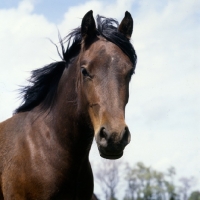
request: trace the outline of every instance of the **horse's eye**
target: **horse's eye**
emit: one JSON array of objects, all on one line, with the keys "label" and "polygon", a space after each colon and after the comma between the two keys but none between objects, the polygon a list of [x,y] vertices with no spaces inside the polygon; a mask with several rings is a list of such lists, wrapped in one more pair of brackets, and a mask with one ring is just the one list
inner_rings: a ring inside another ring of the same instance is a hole
[{"label": "horse's eye", "polygon": [[84,77],[85,76],[89,76],[89,74],[85,68],[83,67],[81,67],[81,71]]}]

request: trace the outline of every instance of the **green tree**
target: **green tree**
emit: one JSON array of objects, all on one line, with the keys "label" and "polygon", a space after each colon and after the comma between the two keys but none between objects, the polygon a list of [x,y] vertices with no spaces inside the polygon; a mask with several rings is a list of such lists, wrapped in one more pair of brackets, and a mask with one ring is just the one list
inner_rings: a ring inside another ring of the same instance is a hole
[{"label": "green tree", "polygon": [[170,200],[176,199],[176,195],[177,196],[175,192],[176,189],[174,183],[174,176],[176,175],[176,171],[174,167],[171,167],[167,169],[167,171],[166,175],[169,177],[170,181],[165,181],[166,189]]},{"label": "green tree", "polygon": [[[132,169],[129,165],[127,168],[128,169],[127,172],[126,181],[127,179],[128,185],[126,195],[124,199],[131,200],[140,200],[138,199],[146,200],[153,199],[151,198],[162,191],[159,187],[158,189],[157,183],[160,181],[158,180],[159,178],[161,182],[161,179],[162,175],[157,172],[149,167],[145,166],[142,162],[138,162]],[[160,186],[162,185],[160,182]]]},{"label": "green tree", "polygon": [[154,170],[153,172],[153,176],[155,180],[155,187],[154,185],[155,192],[157,199],[158,200],[165,200],[165,193],[166,189],[165,191],[164,178],[164,174],[162,172],[158,172]]},{"label": "green tree", "polygon": [[196,181],[194,177],[186,178],[188,177],[183,177],[178,180],[182,183],[182,186],[180,188],[180,193],[182,193],[183,199],[183,200],[187,200],[188,198],[188,192],[193,185],[194,185]]},{"label": "green tree", "polygon": [[200,200],[200,192],[199,191],[196,191],[192,192],[188,200]]}]

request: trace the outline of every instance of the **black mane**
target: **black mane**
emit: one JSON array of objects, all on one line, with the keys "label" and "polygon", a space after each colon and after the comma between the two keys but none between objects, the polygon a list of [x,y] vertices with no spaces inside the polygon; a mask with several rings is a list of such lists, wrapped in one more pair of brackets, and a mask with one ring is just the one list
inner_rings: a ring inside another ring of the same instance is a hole
[{"label": "black mane", "polygon": [[[54,98],[56,93],[59,81],[65,68],[69,64],[71,59],[80,53],[82,37],[81,36],[81,28],[79,27],[75,29],[67,36],[62,40],[60,38],[60,43],[62,51],[62,55],[60,55],[63,61],[52,63],[42,68],[38,69],[32,71],[32,74],[29,80],[30,85],[22,88],[21,92],[23,100],[22,105],[15,110],[15,113],[23,112],[31,110],[40,104],[41,104],[43,109],[46,110],[52,106],[54,102]],[[124,53],[128,56],[133,64],[133,72],[135,69],[137,60],[137,56],[133,47],[129,40],[122,34],[118,30],[119,25],[117,21],[111,18],[107,18],[97,15],[97,35],[101,35],[121,48]],[[65,51],[64,44],[68,43]]]}]

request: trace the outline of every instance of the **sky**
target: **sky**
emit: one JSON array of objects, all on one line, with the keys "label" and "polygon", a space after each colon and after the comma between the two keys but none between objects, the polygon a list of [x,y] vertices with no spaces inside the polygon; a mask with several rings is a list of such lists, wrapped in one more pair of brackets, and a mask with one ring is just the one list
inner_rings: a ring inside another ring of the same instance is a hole
[{"label": "sky", "polygon": [[[129,102],[126,108],[126,120],[132,135],[132,142],[126,147],[122,160],[131,164],[141,161],[147,165],[164,172],[170,166],[175,166],[178,177],[188,177],[193,176],[199,179],[198,188],[200,184],[200,89],[200,60],[199,56],[200,50],[200,0],[194,0],[151,0],[114,0],[106,1],[96,0],[88,1],[72,0],[58,0],[50,2],[46,0],[0,0],[0,7],[0,90],[0,122],[12,116],[12,112],[20,103],[18,91],[20,85],[25,85],[31,70],[41,67],[56,60],[60,60],[55,47],[50,41],[58,42],[58,29],[64,38],[71,30],[81,24],[81,20],[85,13],[92,9],[95,17],[98,14],[114,18],[120,22],[126,10],[130,12],[134,20],[134,28],[131,41],[138,55],[138,60],[136,70],[130,85],[130,95]],[[100,163],[102,159],[100,158],[95,142],[91,150],[90,159],[92,163]]]}]

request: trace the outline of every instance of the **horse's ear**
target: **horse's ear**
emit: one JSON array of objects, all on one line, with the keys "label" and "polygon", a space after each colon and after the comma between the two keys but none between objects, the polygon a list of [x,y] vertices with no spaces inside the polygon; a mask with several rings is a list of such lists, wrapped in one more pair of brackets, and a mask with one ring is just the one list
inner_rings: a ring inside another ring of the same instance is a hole
[{"label": "horse's ear", "polygon": [[85,40],[89,39],[90,38],[95,36],[96,32],[96,28],[95,21],[93,17],[93,12],[91,9],[90,11],[86,13],[82,20],[81,29],[82,38]]},{"label": "horse's ear", "polygon": [[125,13],[125,16],[120,24],[118,28],[118,31],[125,35],[128,39],[130,39],[133,31],[133,20],[131,15],[127,10]]}]

